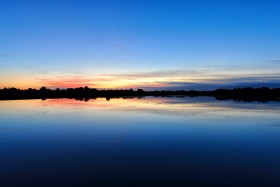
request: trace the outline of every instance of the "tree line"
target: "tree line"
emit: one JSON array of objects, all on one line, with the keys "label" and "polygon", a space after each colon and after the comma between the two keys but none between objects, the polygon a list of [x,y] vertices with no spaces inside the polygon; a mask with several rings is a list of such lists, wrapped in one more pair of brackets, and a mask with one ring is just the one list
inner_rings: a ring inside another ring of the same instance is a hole
[{"label": "tree line", "polygon": [[226,89],[217,89],[213,91],[205,91],[183,90],[178,90],[174,91],[170,90],[165,90],[145,91],[142,89],[135,89],[137,90],[129,89],[107,90],[100,90],[93,88],[86,87],[73,88],[61,89],[49,89],[45,87],[41,87],[40,89],[33,89],[31,88],[23,90],[15,88],[8,88],[0,89],[0,100],[28,99],[37,99],[60,98],[72,98],[85,101],[96,98],[101,97],[109,99],[112,98],[142,97],[148,96],[163,97],[190,97],[207,96],[214,97],[219,100],[226,100],[231,99],[237,101],[259,101],[263,102],[270,101],[280,101],[280,88],[271,88],[264,87],[258,88],[246,87],[242,88]]}]

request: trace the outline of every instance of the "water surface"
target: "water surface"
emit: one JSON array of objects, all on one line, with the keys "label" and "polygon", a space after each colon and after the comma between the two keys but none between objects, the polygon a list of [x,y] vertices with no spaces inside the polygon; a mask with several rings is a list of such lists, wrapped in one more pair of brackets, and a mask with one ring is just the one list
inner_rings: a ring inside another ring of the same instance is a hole
[{"label": "water surface", "polygon": [[108,101],[102,98],[85,102],[68,99],[28,100],[0,101],[0,176],[1,186],[9,187],[26,186],[30,187],[35,186],[127,186],[252,186],[280,186],[280,103],[273,102],[263,103],[239,103],[231,101],[216,101],[212,98],[157,98],[149,97],[138,99],[112,99]]}]

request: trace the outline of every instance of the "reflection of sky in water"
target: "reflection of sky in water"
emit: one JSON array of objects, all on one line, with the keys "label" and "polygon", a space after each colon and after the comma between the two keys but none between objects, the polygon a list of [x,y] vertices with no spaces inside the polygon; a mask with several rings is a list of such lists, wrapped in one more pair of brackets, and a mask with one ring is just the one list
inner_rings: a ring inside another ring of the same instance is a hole
[{"label": "reflection of sky in water", "polygon": [[[15,177],[24,184],[32,187],[31,176],[36,175],[39,181],[47,179],[50,186],[55,180],[65,184],[65,178],[70,178],[71,184],[80,183],[93,178],[99,184],[109,185],[110,180],[114,185],[118,180],[122,185],[126,176],[130,176],[130,185],[135,181],[140,181],[141,176],[144,180],[154,180],[155,184],[173,184],[175,180],[179,183],[204,185],[202,181],[198,182],[196,178],[204,178],[205,183],[214,182],[216,186],[228,184],[230,179],[232,184],[238,185],[244,178],[248,181],[247,185],[260,184],[276,184],[280,175],[280,149],[280,127],[279,118],[280,105],[276,103],[237,103],[230,101],[216,101],[210,98],[144,98],[140,99],[112,99],[108,101],[100,99],[83,102],[69,99],[4,101],[0,101],[0,138],[1,164],[0,173],[5,173],[1,179],[7,181]],[[108,177],[107,183],[101,179]],[[17,186],[15,181],[12,185]],[[93,182],[88,182],[93,186]]]}]

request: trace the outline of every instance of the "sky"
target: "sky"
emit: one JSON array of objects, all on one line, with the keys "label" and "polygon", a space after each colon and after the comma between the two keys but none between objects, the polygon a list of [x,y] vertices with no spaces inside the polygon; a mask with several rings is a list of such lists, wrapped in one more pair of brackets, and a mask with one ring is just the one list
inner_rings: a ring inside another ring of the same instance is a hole
[{"label": "sky", "polygon": [[133,88],[156,89],[185,89],[208,90],[224,87],[229,88],[239,86],[259,86],[280,87],[280,2],[265,0],[206,1],[150,0],[133,1],[129,0],[94,0],[90,1],[68,0],[0,0],[0,88],[13,87],[24,89],[31,87],[36,88],[43,86],[50,88],[62,88],[86,86],[94,88],[105,89]]}]

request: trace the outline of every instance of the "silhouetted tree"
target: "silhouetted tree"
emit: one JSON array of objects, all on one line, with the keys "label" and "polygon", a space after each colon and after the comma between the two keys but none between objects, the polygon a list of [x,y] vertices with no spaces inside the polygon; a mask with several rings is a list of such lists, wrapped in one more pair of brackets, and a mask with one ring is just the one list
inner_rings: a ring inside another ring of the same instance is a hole
[{"label": "silhouetted tree", "polygon": [[60,89],[58,88],[54,90],[49,89],[45,87],[42,87],[38,90],[30,88],[26,90],[21,90],[14,88],[8,88],[0,89],[0,99],[28,99],[33,98],[37,99],[58,98],[74,98],[83,101],[87,101],[91,98],[104,97],[108,101],[112,98],[127,97],[125,98],[150,96],[161,97],[171,97],[169,96],[183,97],[187,96],[189,97],[208,96],[212,96],[220,100],[228,99],[232,99],[236,101],[244,101],[248,102],[253,101],[258,101],[265,102],[271,100],[276,101],[280,101],[280,88],[269,89],[265,87],[257,88],[246,87],[242,88],[238,87],[231,90],[229,89],[219,89],[212,91],[199,91],[189,90],[191,91],[184,90],[170,91],[167,90],[145,91],[142,89],[137,89],[135,92],[133,89],[125,90],[122,89],[118,90],[99,90],[85,86],[85,87],[74,88]]}]

